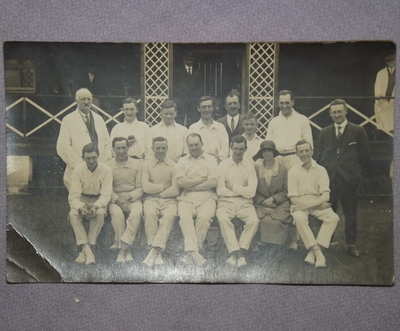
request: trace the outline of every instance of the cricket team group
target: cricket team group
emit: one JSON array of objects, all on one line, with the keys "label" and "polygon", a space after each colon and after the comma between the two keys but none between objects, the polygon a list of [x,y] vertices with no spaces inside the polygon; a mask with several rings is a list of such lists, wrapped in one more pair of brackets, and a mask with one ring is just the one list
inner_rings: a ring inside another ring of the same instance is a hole
[{"label": "cricket team group", "polygon": [[[116,263],[128,263],[134,260],[152,268],[166,263],[164,253],[168,239],[177,221],[183,235],[184,251],[181,261],[185,265],[205,266],[207,262],[204,245],[211,223],[216,221],[228,253],[226,263],[236,269],[248,264],[248,254],[254,239],[261,250],[278,245],[297,250],[300,239],[306,249],[304,262],[319,268],[327,267],[325,255],[340,219],[336,211],[340,203],[344,214],[346,247],[348,253],[356,258],[360,254],[357,247],[357,189],[369,163],[368,140],[364,128],[347,121],[347,102],[342,99],[333,100],[328,108],[332,124],[320,131],[317,148],[315,152],[309,119],[294,109],[294,94],[288,90],[281,90],[276,98],[280,113],[269,122],[265,141],[256,136],[258,120],[255,115],[241,110],[241,101],[238,93],[231,91],[224,100],[226,116],[214,120],[216,106],[214,97],[204,96],[198,100],[197,110],[200,114],[200,120],[186,127],[176,122],[177,108],[174,100],[165,100],[161,106],[159,123],[151,127],[137,118],[138,102],[134,97],[123,100],[121,109],[124,114],[124,121],[115,125],[109,133],[103,118],[92,109],[93,95],[87,88],[77,90],[75,97],[78,108],[63,118],[57,142],[57,153],[65,163],[64,183],[69,192],[68,201],[70,206],[69,219],[79,251],[75,261],[82,264],[96,264],[96,242],[108,215],[114,231],[112,249],[116,250]],[[137,261],[133,245],[143,222],[148,249],[144,261]],[[316,236],[309,225],[309,215],[321,221]],[[237,223],[242,225],[238,232]]]}]

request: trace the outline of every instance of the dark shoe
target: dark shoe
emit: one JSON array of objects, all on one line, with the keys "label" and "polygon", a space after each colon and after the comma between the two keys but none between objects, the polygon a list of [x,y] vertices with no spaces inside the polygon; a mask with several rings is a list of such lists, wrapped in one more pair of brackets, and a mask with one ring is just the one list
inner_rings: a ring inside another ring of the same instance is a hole
[{"label": "dark shoe", "polygon": [[355,245],[350,245],[352,246],[348,246],[348,254],[354,257],[358,257],[360,256],[360,252],[359,251]]}]

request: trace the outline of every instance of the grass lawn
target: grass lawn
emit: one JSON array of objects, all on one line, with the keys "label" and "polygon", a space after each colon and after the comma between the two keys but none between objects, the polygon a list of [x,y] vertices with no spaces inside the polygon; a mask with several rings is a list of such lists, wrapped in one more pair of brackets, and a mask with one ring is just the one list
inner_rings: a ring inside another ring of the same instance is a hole
[{"label": "grass lawn", "polygon": [[99,238],[96,250],[97,264],[88,266],[78,264],[73,262],[77,254],[72,230],[67,220],[68,207],[66,193],[56,190],[33,195],[8,195],[8,221],[16,231],[24,236],[36,249],[58,272],[65,282],[188,282],[248,282],[281,283],[334,284],[387,285],[392,284],[393,264],[392,200],[388,198],[378,198],[374,200],[360,199],[358,216],[359,222],[359,247],[362,254],[358,259],[347,255],[344,247],[343,220],[340,222],[334,238],[335,244],[326,252],[328,267],[320,270],[307,265],[303,262],[306,252],[302,246],[296,251],[289,251],[283,248],[259,250],[250,254],[248,267],[238,270],[234,270],[225,265],[226,251],[217,225],[213,224],[206,241],[208,264],[205,268],[189,268],[179,263],[183,248],[182,236],[177,222],[169,240],[166,255],[167,265],[149,270],[140,264],[147,252],[142,228],[137,238],[133,251],[135,261],[128,264],[120,265],[114,262],[117,253],[109,249],[113,235],[111,224],[107,219]]}]

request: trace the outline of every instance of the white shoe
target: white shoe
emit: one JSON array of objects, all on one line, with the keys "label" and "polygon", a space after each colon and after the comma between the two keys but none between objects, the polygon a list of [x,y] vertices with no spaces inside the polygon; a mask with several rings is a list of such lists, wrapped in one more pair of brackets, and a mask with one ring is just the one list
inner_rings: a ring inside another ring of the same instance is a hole
[{"label": "white shoe", "polygon": [[89,248],[88,248],[85,253],[86,257],[86,259],[85,264],[87,265],[91,264],[95,264],[96,260],[95,262],[95,257],[91,249]]},{"label": "white shoe", "polygon": [[245,257],[241,256],[243,257],[238,258],[237,263],[237,265],[239,268],[244,266],[247,265],[247,261],[246,261]]},{"label": "white shoe", "polygon": [[304,262],[308,264],[313,265],[315,264],[315,257],[314,253],[312,249],[310,249],[304,261]]},{"label": "white shoe", "polygon": [[297,241],[293,241],[289,244],[288,248],[292,250],[298,250],[298,245]]},{"label": "white shoe", "polygon": [[152,267],[154,265],[156,256],[156,251],[153,249],[152,248],[146,257],[143,261],[142,263],[149,267]]},{"label": "white shoe", "polygon": [[233,255],[231,255],[226,261],[226,263],[234,267],[238,266],[237,265],[237,258]]},{"label": "white shoe", "polygon": [[120,247],[120,245],[116,242],[115,241],[112,245],[111,247],[110,245],[110,249],[115,250],[115,249],[119,249]]},{"label": "white shoe", "polygon": [[196,265],[200,266],[204,265],[207,261],[200,253],[196,252],[192,255],[193,260]]},{"label": "white shoe", "polygon": [[194,265],[194,262],[192,256],[188,254],[184,254],[186,255],[181,259],[183,260],[181,260],[183,264],[188,265]]},{"label": "white shoe", "polygon": [[162,257],[161,253],[159,253],[156,258],[154,262],[155,265],[163,265],[165,263]]},{"label": "white shoe", "polygon": [[315,267],[318,268],[323,268],[327,267],[326,263],[326,259],[324,255],[323,255],[321,251],[316,251],[315,254],[316,258]]},{"label": "white shoe", "polygon": [[133,258],[131,252],[128,252],[125,257],[125,262],[129,262],[133,261]]},{"label": "white shoe", "polygon": [[82,264],[84,264],[86,261],[86,256],[83,250],[82,249],[78,256],[75,260],[75,262]]},{"label": "white shoe", "polygon": [[121,249],[117,257],[116,262],[119,263],[124,263],[125,261],[125,251],[124,253]]}]

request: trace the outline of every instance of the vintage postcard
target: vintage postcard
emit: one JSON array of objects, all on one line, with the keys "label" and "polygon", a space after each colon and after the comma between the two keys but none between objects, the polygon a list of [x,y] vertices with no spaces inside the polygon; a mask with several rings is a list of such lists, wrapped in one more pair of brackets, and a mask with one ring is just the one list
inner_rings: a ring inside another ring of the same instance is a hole
[{"label": "vintage postcard", "polygon": [[393,284],[393,149],[396,60],[395,45],[387,41],[299,43],[258,42],[244,43],[115,43],[5,42],[4,49],[7,143],[7,281],[12,282],[146,282],[324,284],[387,285]]}]

